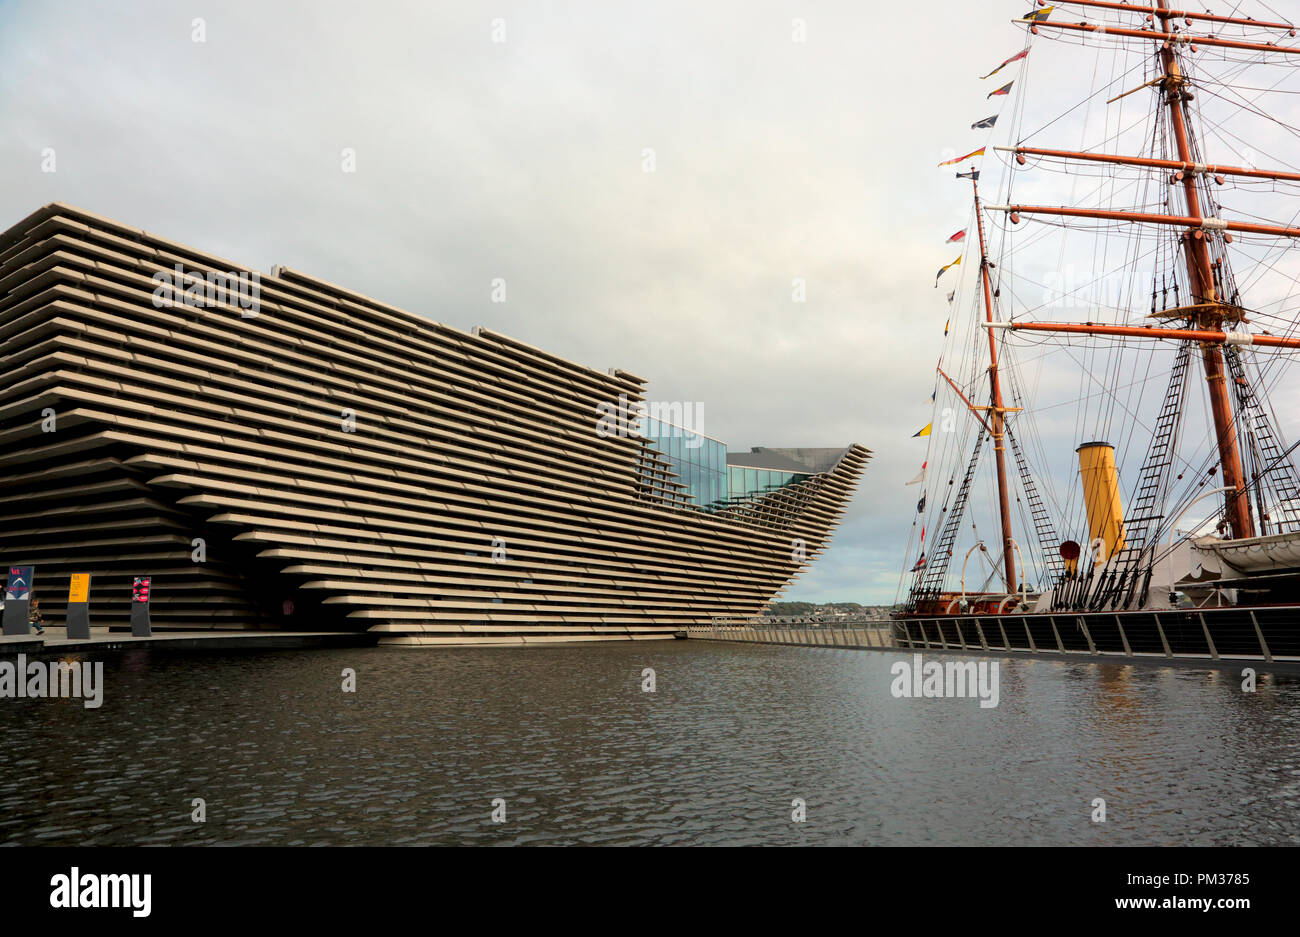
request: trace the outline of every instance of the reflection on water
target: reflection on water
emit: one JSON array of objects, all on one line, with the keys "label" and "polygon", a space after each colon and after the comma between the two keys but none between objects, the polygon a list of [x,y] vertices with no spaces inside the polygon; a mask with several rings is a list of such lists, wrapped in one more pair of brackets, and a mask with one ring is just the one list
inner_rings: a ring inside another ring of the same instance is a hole
[{"label": "reflection on water", "polygon": [[[888,665],[905,655],[685,641],[554,648],[375,649],[184,654],[145,650],[105,656],[105,704],[89,711],[76,700],[0,700],[0,842],[11,844],[509,844],[513,843],[716,844],[1300,844],[1300,681],[1262,676],[1257,694],[1242,693],[1236,673],[1003,659],[1000,706],[983,710],[971,699],[895,699]],[[340,692],[345,666],[357,670],[358,693]],[[1106,799],[1108,823],[1091,823],[1092,800]],[[658,692],[642,693],[641,671],[655,668]],[[491,822],[493,798],[506,799],[506,823]],[[790,822],[795,797],[807,802],[807,822]],[[206,800],[206,823],[191,822],[193,798]]]}]

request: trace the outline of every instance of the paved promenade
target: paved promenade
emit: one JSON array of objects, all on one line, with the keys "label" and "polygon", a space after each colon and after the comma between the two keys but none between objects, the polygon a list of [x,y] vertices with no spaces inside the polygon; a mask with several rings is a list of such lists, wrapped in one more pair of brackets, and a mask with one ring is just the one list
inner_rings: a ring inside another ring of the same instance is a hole
[{"label": "paved promenade", "polygon": [[26,636],[0,636],[0,655],[19,653],[46,653],[53,654],[147,647],[156,647],[172,650],[207,650],[249,648],[300,648],[334,646],[353,646],[374,644],[374,636],[363,633],[208,630],[155,632],[151,637],[135,637],[125,631],[110,631],[106,628],[91,628],[91,639],[68,640],[64,628],[47,626],[43,636],[32,633]]}]

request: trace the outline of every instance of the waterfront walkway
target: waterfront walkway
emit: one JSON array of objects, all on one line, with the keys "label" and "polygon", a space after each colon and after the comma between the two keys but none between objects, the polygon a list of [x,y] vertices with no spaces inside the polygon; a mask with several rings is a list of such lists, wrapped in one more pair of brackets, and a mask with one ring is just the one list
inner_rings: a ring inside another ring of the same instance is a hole
[{"label": "waterfront walkway", "polygon": [[[835,647],[905,652],[977,654],[1041,659],[1205,667],[1228,669],[1264,665],[1272,672],[1300,674],[1300,655],[1294,654],[1294,625],[1289,610],[1231,609],[1200,612],[1130,613],[1084,617],[1073,615],[1010,616],[995,621],[997,629],[981,627],[980,620],[954,618],[907,620],[896,635],[892,623],[869,620],[827,622],[804,619],[719,620],[712,625],[687,627],[686,634],[690,639],[812,647]],[[1284,617],[1276,622],[1266,616],[1276,613]],[[1276,654],[1284,645],[1292,654]],[[1068,626],[1077,621],[1078,634]],[[1159,637],[1160,645],[1144,629]],[[1110,623],[1113,635],[1103,629]]]},{"label": "waterfront walkway", "polygon": [[691,626],[686,629],[687,637],[694,639],[803,646],[890,649],[899,649],[891,636],[890,623],[871,620],[836,622],[816,622],[804,620],[775,620],[758,622],[717,623],[711,626]]},{"label": "waterfront walkway", "polygon": [[68,639],[64,628],[47,626],[44,635],[0,636],[0,653],[54,654],[149,647],[156,647],[171,650],[196,650],[302,648],[374,644],[374,636],[363,633],[262,631],[210,630],[178,631],[159,631],[148,637],[136,637],[127,632],[92,627],[90,639]]}]

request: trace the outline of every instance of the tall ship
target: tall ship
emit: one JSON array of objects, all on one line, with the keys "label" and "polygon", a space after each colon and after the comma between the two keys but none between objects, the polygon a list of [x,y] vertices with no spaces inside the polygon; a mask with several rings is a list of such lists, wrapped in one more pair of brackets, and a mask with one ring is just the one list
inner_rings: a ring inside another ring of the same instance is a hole
[{"label": "tall ship", "polygon": [[463,331],[287,267],[256,270],[68,205],[52,203],[0,233],[0,559],[12,570],[30,567],[47,626],[62,622],[73,574],[90,575],[90,625],[127,629],[135,579],[148,579],[154,630],[239,629],[358,632],[390,644],[532,643],[670,638],[689,625],[755,615],[825,550],[871,454],[864,447],[764,448],[730,453],[677,403],[650,400],[645,379],[624,369],[592,369],[486,328]]},{"label": "tall ship", "polygon": [[1260,4],[1236,3],[1224,14],[1177,8],[1167,0],[1039,2],[1017,22],[1024,44],[984,78],[1001,110],[971,127],[987,133],[987,144],[945,163],[971,191],[971,225],[954,237],[967,252],[939,272],[958,271],[931,399],[933,410],[912,536],[901,572],[894,637],[901,646],[1186,659],[1300,660],[1300,479],[1295,460],[1296,349],[1300,349],[1296,206],[1300,174],[1284,157],[1296,149],[1300,61],[1296,27]]}]

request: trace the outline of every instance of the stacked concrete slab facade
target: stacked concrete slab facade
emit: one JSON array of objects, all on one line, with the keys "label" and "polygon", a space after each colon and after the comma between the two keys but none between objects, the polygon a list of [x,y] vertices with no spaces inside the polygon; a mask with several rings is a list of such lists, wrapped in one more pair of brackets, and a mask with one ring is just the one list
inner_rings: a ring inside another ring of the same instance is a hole
[{"label": "stacked concrete slab facade", "polygon": [[790,488],[712,515],[684,504],[668,462],[637,436],[600,432],[598,404],[645,399],[645,381],[629,372],[592,370],[485,329],[461,331],[285,268],[259,278],[255,317],[229,293],[175,283],[177,264],[189,278],[254,271],[84,211],[58,204],[44,207],[0,237],[0,562],[37,565],[36,591],[50,620],[60,621],[70,573],[93,573],[92,614],[96,625],[127,626],[131,577],[152,574],[154,629],[243,628],[371,630],[390,643],[530,642],[666,637],[690,624],[756,613],[824,550],[870,454],[850,445],[832,467]]}]

